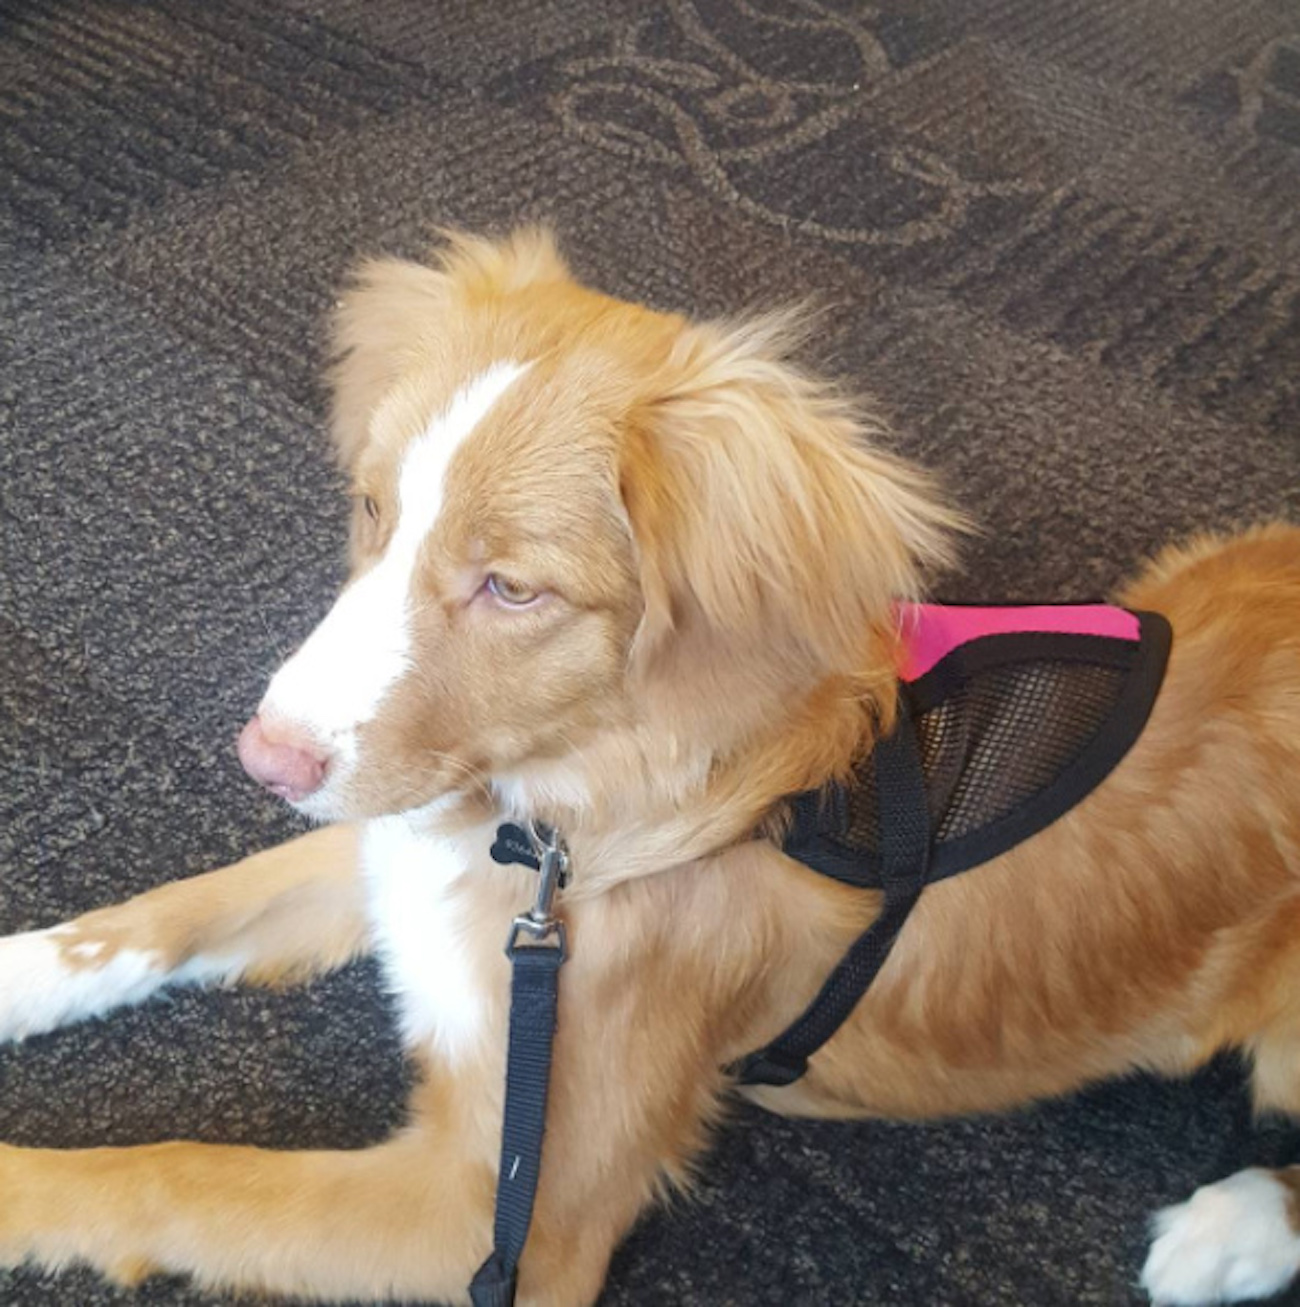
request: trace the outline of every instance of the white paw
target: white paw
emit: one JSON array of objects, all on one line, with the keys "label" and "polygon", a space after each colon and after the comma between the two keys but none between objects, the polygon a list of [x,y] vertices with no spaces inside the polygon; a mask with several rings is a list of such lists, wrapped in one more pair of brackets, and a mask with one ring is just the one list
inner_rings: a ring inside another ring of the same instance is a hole
[{"label": "white paw", "polygon": [[137,1002],[158,988],[165,977],[154,954],[137,950],[119,950],[101,960],[102,945],[65,942],[66,929],[57,927],[0,938],[0,1040],[16,1040],[105,1012],[120,1004]]},{"label": "white paw", "polygon": [[1298,1198],[1272,1171],[1249,1168],[1223,1181],[1200,1188],[1187,1203],[1163,1209],[1154,1218],[1155,1237],[1142,1274],[1142,1285],[1155,1303],[1165,1307],[1194,1307],[1267,1298],[1283,1291],[1300,1272],[1300,1233],[1292,1223],[1293,1202]]}]

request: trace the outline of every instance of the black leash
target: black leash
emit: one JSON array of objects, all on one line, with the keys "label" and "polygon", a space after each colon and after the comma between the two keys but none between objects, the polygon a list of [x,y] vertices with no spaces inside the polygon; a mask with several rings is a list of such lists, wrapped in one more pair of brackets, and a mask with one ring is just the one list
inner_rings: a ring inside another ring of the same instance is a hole
[{"label": "black leash", "polygon": [[[568,859],[562,842],[552,829],[532,822],[526,830],[510,825],[500,827],[491,853],[495,860],[535,866],[540,876],[536,901],[530,912],[514,919],[505,950],[513,966],[502,1144],[497,1186],[493,1251],[476,1273],[469,1290],[473,1307],[510,1307],[515,1302],[519,1260],[527,1240],[539,1176],[557,1005],[559,971],[568,954],[564,924],[553,913],[554,896],[567,879]],[[532,941],[521,944],[521,935]]]},{"label": "black leash", "polygon": [[[769,1045],[746,1056],[731,1068],[740,1084],[789,1085],[806,1073],[809,1058],[838,1031],[882,968],[902,927],[928,881],[931,844],[931,829],[920,757],[905,696],[900,696],[897,725],[890,735],[877,742],[873,754],[876,771],[881,880],[885,900],[877,920],[854,942],[801,1016]],[[796,800],[794,824],[782,848],[790,857],[838,879],[861,884],[860,860],[837,838],[842,812],[833,792],[813,791]]]},{"label": "black leash", "polygon": [[[526,829],[509,823],[500,827],[490,855],[501,864],[524,864],[539,870],[538,898],[530,912],[514,919],[505,951],[513,966],[502,1143],[494,1222],[494,1247],[469,1286],[473,1307],[511,1307],[516,1298],[518,1267],[531,1224],[540,1167],[557,1007],[559,971],[568,954],[564,924],[552,913],[555,895],[565,882],[569,862],[562,842],[552,829],[532,822]],[[803,1014],[783,1034],[733,1067],[740,1084],[786,1085],[803,1076],[810,1056],[836,1033],[881,969],[900,930],[927,881],[932,838],[923,777],[913,726],[905,702],[900,701],[897,728],[874,748],[884,903],[878,918],[851,947]],[[783,847],[790,856],[842,880],[856,881],[853,855],[837,838],[840,815],[834,792],[819,791],[800,796],[795,805],[795,821]]]}]

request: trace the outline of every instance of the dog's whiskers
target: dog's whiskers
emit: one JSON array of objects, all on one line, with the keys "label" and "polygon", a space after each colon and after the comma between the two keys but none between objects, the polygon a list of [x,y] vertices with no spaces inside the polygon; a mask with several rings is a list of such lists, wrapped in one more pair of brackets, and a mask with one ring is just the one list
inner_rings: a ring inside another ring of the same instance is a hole
[{"label": "dog's whiskers", "polygon": [[441,750],[432,749],[427,752],[430,758],[459,770],[490,801],[495,797],[486,774],[480,769]]}]

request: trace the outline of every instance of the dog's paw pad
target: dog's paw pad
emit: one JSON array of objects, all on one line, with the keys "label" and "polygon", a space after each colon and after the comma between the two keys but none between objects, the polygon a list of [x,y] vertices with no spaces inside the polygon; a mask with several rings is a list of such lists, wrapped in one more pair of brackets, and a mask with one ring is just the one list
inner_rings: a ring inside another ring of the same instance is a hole
[{"label": "dog's paw pad", "polygon": [[1142,1285],[1158,1307],[1196,1307],[1266,1298],[1283,1291],[1300,1272],[1300,1198],[1273,1172],[1251,1168],[1218,1183],[1200,1188],[1188,1202],[1161,1210],[1154,1219],[1154,1238],[1142,1275]]}]

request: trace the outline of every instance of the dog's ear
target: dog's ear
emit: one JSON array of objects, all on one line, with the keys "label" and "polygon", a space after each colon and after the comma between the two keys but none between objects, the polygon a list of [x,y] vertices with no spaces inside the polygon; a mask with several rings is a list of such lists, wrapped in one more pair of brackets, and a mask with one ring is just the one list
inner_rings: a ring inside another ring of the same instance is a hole
[{"label": "dog's ear", "polygon": [[951,562],[953,533],[963,525],[959,515],[942,506],[927,476],[870,445],[880,430],[849,403],[787,361],[800,329],[788,316],[762,319],[739,327],[704,325],[684,329],[657,392],[637,413],[622,454],[621,491],[637,551],[645,609],[635,653],[647,661],[689,628],[706,628],[733,649],[792,651],[814,675],[860,675],[869,656],[870,632],[890,620],[891,603],[917,595],[926,569]]},{"label": "dog's ear", "polygon": [[498,242],[450,231],[441,232],[442,241],[428,265],[390,257],[366,260],[355,269],[337,303],[332,321],[332,365],[329,375],[333,393],[331,426],[338,459],[344,468],[350,467],[366,441],[372,415],[391,389],[424,358],[437,355],[444,326],[451,315],[464,313],[546,282],[568,280],[569,272],[547,230],[527,227]]}]

